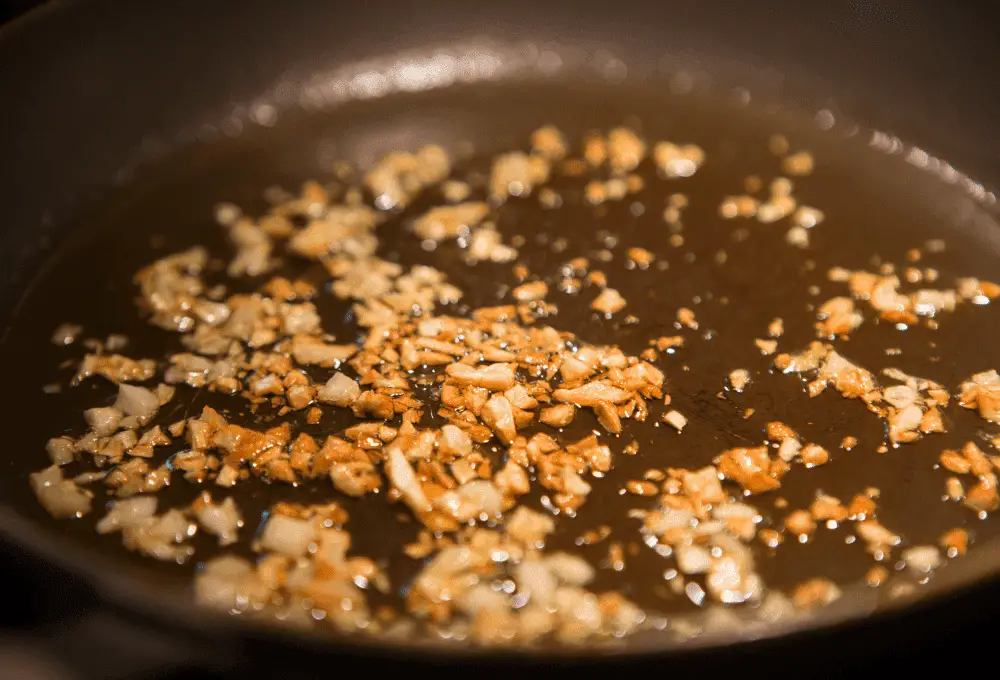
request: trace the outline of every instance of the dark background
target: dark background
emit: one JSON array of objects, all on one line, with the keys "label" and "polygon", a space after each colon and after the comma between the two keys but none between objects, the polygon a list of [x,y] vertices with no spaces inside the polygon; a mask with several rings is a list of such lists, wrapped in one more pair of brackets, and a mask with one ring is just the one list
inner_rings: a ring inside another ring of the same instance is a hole
[{"label": "dark background", "polygon": [[38,0],[3,0],[0,3],[0,22],[4,22],[25,11],[38,4]]}]

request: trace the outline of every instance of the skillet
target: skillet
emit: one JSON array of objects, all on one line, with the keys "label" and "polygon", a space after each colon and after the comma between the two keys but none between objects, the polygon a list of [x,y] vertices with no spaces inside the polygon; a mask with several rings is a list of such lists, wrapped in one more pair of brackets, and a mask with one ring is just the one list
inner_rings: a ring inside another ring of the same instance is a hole
[{"label": "skillet", "polygon": [[[736,83],[782,106],[849,111],[870,126],[891,126],[990,186],[989,103],[971,80],[964,91],[946,80],[962,66],[947,66],[906,45],[935,41],[928,16],[893,13],[878,3],[826,16],[780,3],[735,12],[711,3],[663,12],[641,2],[610,9],[586,5],[569,17],[554,6],[513,2],[475,11],[448,3],[337,8],[306,2],[279,9],[266,3],[217,3],[211,8],[185,2],[131,9],[115,2],[50,5],[4,31],[4,101],[18,103],[3,112],[4,204],[9,209],[2,236],[4,310],[13,310],[39,267],[110,188],[150,176],[163,159],[195,144],[209,147],[294,105],[329,106],[339,98],[337,84],[395,61],[395,54],[424,55],[443,45],[459,54],[472,50],[493,55],[481,68],[490,78],[521,78],[527,69],[548,75],[539,53],[559,52],[570,65],[576,55],[580,71],[616,79],[657,81],[686,70],[711,74],[711,81]],[[217,653],[210,640],[223,640],[244,655],[265,648],[273,657],[346,653],[394,658],[482,659],[488,652],[294,636],[191,613],[176,597],[170,582],[151,581],[148,571],[72,544],[39,515],[24,492],[24,468],[13,462],[4,480],[4,531],[11,543],[77,574],[129,621],[187,637],[186,649]],[[811,631],[770,629],[749,643],[722,633],[682,644],[657,639],[598,653],[586,651],[510,654],[508,661],[570,661],[690,655],[723,649],[746,660],[769,644],[798,646],[811,639],[834,649],[858,639],[858,625],[875,625],[890,640],[894,611],[909,603],[902,599],[869,623],[858,623],[872,611],[871,602],[858,602],[810,622]],[[965,619],[973,599],[964,590],[994,574],[998,561],[988,544],[930,585],[922,596],[951,594],[948,605],[931,602],[898,616],[895,625],[912,635],[917,616]],[[951,55],[969,67],[987,63],[976,25],[950,14],[939,31],[961,31],[965,40]],[[992,250],[989,201],[974,192],[961,198],[968,230]],[[783,39],[770,41],[759,38],[765,30]]]}]

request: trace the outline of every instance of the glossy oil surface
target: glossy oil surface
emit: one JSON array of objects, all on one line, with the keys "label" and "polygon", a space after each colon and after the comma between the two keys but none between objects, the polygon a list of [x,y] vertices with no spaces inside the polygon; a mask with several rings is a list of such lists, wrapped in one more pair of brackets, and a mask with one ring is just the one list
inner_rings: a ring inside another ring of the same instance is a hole
[{"label": "glossy oil surface", "polygon": [[[587,307],[594,293],[549,295],[559,312],[548,323],[592,343],[615,343],[628,353],[639,353],[654,337],[679,334],[673,323],[679,306],[696,311],[699,332],[685,331],[686,347],[660,357],[673,407],[691,420],[682,435],[656,424],[659,409],[646,423],[629,422],[612,448],[617,454],[634,437],[640,444],[639,456],[616,455],[614,467],[575,518],[561,520],[550,547],[580,550],[599,565],[606,558],[608,542],[577,549],[575,539],[586,531],[608,524],[614,540],[638,545],[622,571],[600,568],[596,589],[617,588],[649,610],[671,614],[696,608],[684,597],[670,593],[661,574],[674,564],[641,544],[637,520],[626,518],[629,508],[652,508],[656,501],[619,493],[624,483],[651,468],[702,466],[726,448],[760,443],[768,420],[783,420],[832,453],[832,462],[817,469],[794,468],[778,493],[754,499],[769,526],[785,516],[773,503],[779,495],[793,508],[807,507],[818,489],[846,500],[870,485],[880,488],[879,519],[911,544],[934,543],[947,528],[966,526],[979,544],[989,542],[1000,526],[942,498],[946,473],[934,469],[939,453],[987,432],[979,416],[953,405],[945,414],[949,431],[880,455],[884,422],[832,391],[810,400],[800,379],[770,372],[770,362],[753,344],[776,316],[786,321],[780,349],[795,352],[813,339],[814,306],[846,290],[825,278],[830,266],[875,270],[874,261],[907,265],[906,252],[934,237],[946,240],[947,249],[918,263],[940,271],[940,287],[951,287],[957,276],[997,279],[997,257],[988,214],[960,189],[898,157],[870,149],[870,135],[818,130],[811,119],[737,108],[710,97],[668,95],[653,89],[583,85],[478,85],[348,103],[333,112],[287,116],[274,129],[250,131],[232,140],[180,153],[87,217],[36,280],[9,326],[0,360],[9,391],[1,418],[9,455],[0,463],[9,502],[61,539],[112,558],[128,575],[184,595],[197,562],[215,554],[213,538],[197,536],[195,559],[185,565],[160,564],[125,551],[117,536],[99,537],[92,531],[100,511],[77,521],[54,522],[33,500],[26,475],[47,465],[43,444],[51,435],[84,433],[83,409],[113,401],[114,387],[98,379],[48,395],[42,385],[68,382],[83,348],[56,348],[48,339],[60,322],[83,323],[88,338],[122,332],[131,339],[126,355],[161,358],[180,349],[177,336],[148,327],[135,311],[132,276],[144,263],[199,243],[222,255],[230,248],[211,214],[217,201],[233,201],[253,215],[265,209],[263,190],[277,184],[294,190],[304,178],[331,179],[335,159],[369,165],[385,152],[438,142],[462,157],[457,171],[486,172],[493,153],[526,147],[531,129],[552,122],[577,141],[585,131],[628,124],[649,139],[700,144],[708,160],[693,178],[660,180],[648,160],[641,170],[647,181],[641,193],[596,209],[580,201],[580,180],[556,179],[549,185],[563,195],[563,207],[545,210],[535,196],[511,200],[502,209],[498,226],[506,240],[523,237],[520,261],[539,276],[554,278],[559,265],[576,256],[590,257],[625,298],[639,322],[629,325],[597,316]],[[1000,364],[998,310],[962,305],[934,330],[919,326],[901,331],[866,314],[866,323],[837,349],[873,373],[890,366],[955,387],[969,375]],[[398,522],[399,508],[376,499],[343,499],[326,480],[293,487],[252,482],[233,489],[251,534],[262,512],[278,499],[305,502],[338,499],[348,509],[355,553],[388,560],[393,586],[403,588],[421,565],[398,553],[417,533],[416,522]],[[794,181],[799,202],[824,210],[826,220],[811,231],[811,248],[802,251],[785,244],[786,222],[770,225],[718,217],[722,196],[742,193],[747,174],[768,180],[780,174],[780,160],[768,151],[768,138],[777,131],[788,136],[793,149],[810,149],[817,160],[814,174]],[[510,265],[464,265],[453,243],[428,252],[407,229],[408,220],[441,199],[434,189],[378,229],[383,258],[436,266],[464,291],[466,307],[497,304],[516,282]],[[789,540],[774,552],[756,544],[759,571],[769,586],[783,589],[816,575],[856,584],[873,563],[846,525],[836,530],[820,529],[806,545]],[[209,402],[237,421],[256,422],[239,401],[184,389],[159,417],[167,424]],[[344,339],[356,335],[346,304],[326,294],[316,301],[326,329]],[[685,193],[691,205],[683,214],[683,245],[673,245],[661,214],[669,194]],[[161,508],[190,501],[202,490],[178,478],[161,495]],[[626,249],[644,246],[668,264],[641,271],[627,267]],[[754,380],[744,394],[719,394],[734,368],[747,368]],[[302,427],[313,434],[336,434],[350,421],[328,412],[319,425]],[[321,271],[290,259],[281,273],[321,278]],[[566,434],[582,436],[597,424],[583,413]],[[850,453],[837,447],[846,434],[860,442]],[[610,250],[611,262],[597,265],[595,254]]]}]

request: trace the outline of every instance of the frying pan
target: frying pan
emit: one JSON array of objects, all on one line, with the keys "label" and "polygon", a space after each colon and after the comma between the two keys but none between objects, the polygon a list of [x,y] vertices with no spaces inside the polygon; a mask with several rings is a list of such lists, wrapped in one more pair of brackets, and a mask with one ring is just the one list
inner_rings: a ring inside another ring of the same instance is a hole
[{"label": "frying pan", "polygon": [[[988,187],[1000,185],[999,99],[990,93],[997,62],[988,18],[958,7],[870,2],[817,7],[804,3],[521,2],[372,2],[351,6],[313,0],[279,3],[262,1],[52,2],[0,30],[0,205],[5,206],[0,236],[0,318],[11,314],[38,270],[90,209],[119,186],[139,181],[178,150],[200,145],[209,147],[248,128],[270,126],[273,117],[299,107],[331,107],[359,93],[349,83],[397,63],[400,54],[417,60],[445,47],[454,53],[480,55],[471,67],[476,78],[549,77],[553,52],[564,70],[607,79],[640,80],[670,88],[670,74],[685,73],[788,107],[827,111],[913,141],[980,182],[964,205],[988,252],[993,251]],[[904,598],[873,611],[873,603],[854,599],[807,622],[741,634],[723,632],[683,643],[664,637],[610,648],[506,652],[298,634],[192,612],[173,587],[132,564],[68,540],[30,504],[21,467],[12,464],[0,478],[3,546],[71,592],[82,611],[77,624],[59,639],[64,652],[80,664],[94,663],[93,621],[114,619],[119,640],[137,640],[148,664],[192,663],[215,668],[327,668],[354,659],[398,669],[415,664],[512,664],[544,669],[569,664],[676,664],[693,669],[801,668],[863,653],[875,636],[885,648],[914,645],[974,626],[1000,598],[993,578],[1000,570],[1000,546],[980,545],[961,565],[935,579],[916,602]],[[99,654],[109,668],[104,677],[135,670],[115,646]],[[448,83],[430,77],[417,85],[430,90]],[[966,186],[956,170],[952,184]]]}]

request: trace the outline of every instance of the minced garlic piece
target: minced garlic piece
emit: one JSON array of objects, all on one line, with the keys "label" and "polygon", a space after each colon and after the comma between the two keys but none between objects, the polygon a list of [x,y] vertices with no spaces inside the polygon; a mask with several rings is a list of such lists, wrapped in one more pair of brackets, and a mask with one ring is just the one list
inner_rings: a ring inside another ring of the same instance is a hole
[{"label": "minced garlic piece", "polygon": [[548,180],[550,169],[549,162],[540,156],[528,155],[521,152],[512,152],[497,157],[494,161],[490,178],[490,196],[496,200],[503,200],[510,196],[528,196],[535,187],[544,183]]},{"label": "minced garlic piece", "polygon": [[759,338],[754,340],[755,344],[763,355],[773,355],[777,348],[777,341],[769,339],[761,339]]},{"label": "minced garlic piece", "polygon": [[742,392],[750,381],[749,372],[745,369],[737,369],[730,372],[728,378],[731,389],[737,392]]},{"label": "minced garlic piece", "polygon": [[617,290],[610,288],[605,288],[591,304],[591,308],[597,311],[607,314],[612,314],[622,310],[626,305],[626,301]]},{"label": "minced garlic piece", "polygon": [[699,325],[695,318],[695,313],[691,310],[687,308],[680,308],[677,312],[677,317],[678,323],[693,330],[698,330]]},{"label": "minced garlic piece", "polygon": [[701,148],[694,144],[680,145],[664,141],[656,144],[653,153],[655,162],[660,173],[666,178],[681,178],[693,176],[705,160],[705,153]]},{"label": "minced garlic piece", "polygon": [[609,131],[607,140],[608,160],[613,174],[625,174],[635,169],[644,158],[647,150],[645,142],[633,131],[627,128],[619,127]]},{"label": "minced garlic piece", "polygon": [[663,422],[669,424],[679,432],[683,430],[686,426],[688,422],[688,419],[676,410],[672,410],[663,415]]},{"label": "minced garlic piece", "polygon": [[560,160],[567,154],[567,143],[565,138],[561,132],[556,127],[549,125],[540,128],[534,131],[531,136],[531,141],[534,152],[552,161]]},{"label": "minced garlic piece", "polygon": [[807,151],[801,151],[796,153],[785,156],[782,160],[782,170],[788,174],[801,176],[812,174],[814,167],[814,160],[811,154]]},{"label": "minced garlic piece", "polygon": [[478,226],[487,215],[489,208],[485,203],[477,202],[469,202],[448,206],[441,206],[432,209],[419,218],[414,223],[414,231],[420,238],[438,241],[457,238],[464,231],[468,231]]},{"label": "minced garlic piece", "polygon": [[1000,376],[997,371],[992,369],[972,376],[960,385],[959,404],[966,408],[977,410],[981,417],[990,422],[1000,422]]}]

